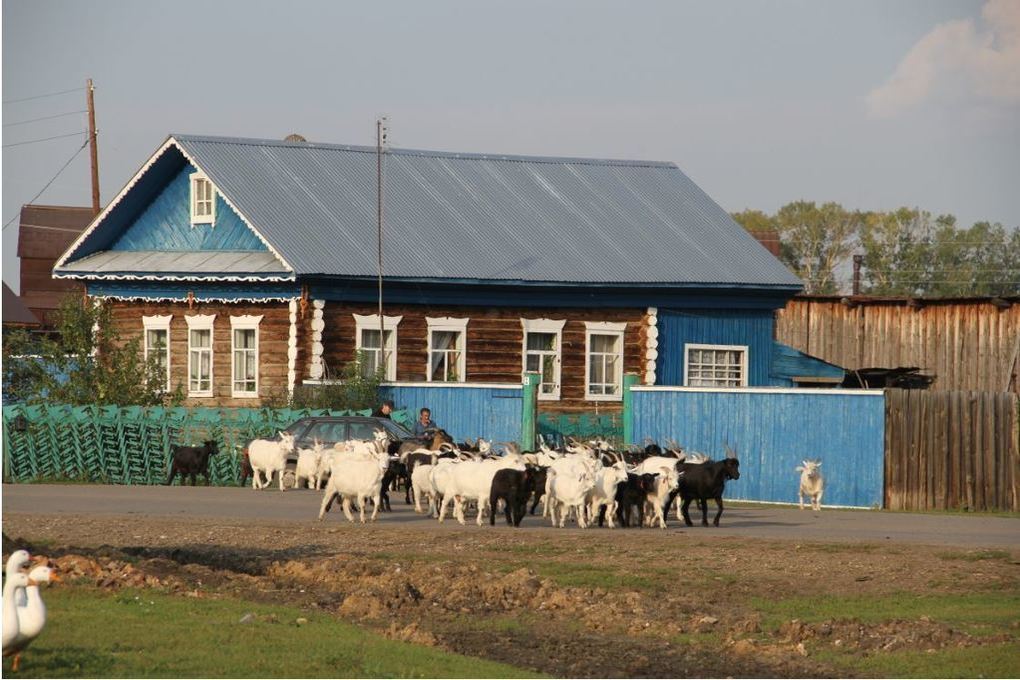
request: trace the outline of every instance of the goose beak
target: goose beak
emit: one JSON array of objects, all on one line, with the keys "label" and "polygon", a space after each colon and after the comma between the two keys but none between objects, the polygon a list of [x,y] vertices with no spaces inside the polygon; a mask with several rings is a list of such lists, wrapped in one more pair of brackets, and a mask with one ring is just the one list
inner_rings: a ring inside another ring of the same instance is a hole
[{"label": "goose beak", "polygon": [[58,573],[57,574],[54,570],[50,575],[49,580],[52,584],[54,582],[58,583],[63,581],[62,580]]}]

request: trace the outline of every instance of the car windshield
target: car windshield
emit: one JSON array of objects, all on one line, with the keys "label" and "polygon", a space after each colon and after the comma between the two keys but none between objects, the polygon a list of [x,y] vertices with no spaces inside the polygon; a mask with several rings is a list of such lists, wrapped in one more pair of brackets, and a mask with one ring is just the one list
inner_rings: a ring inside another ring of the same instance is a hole
[{"label": "car windshield", "polygon": [[409,430],[401,425],[389,419],[380,419],[380,421],[387,430],[398,439],[406,439],[414,437],[413,433]]}]

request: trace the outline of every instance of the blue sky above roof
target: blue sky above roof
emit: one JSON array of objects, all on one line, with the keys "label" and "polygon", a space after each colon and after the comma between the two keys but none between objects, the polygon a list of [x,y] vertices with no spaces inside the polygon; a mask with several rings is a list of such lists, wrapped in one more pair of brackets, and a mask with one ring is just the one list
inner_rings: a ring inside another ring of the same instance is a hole
[{"label": "blue sky above roof", "polygon": [[[47,118],[84,109],[84,79],[95,79],[103,201],[111,199],[167,130],[192,130],[224,135],[279,138],[296,131],[309,139],[373,143],[377,115],[390,114],[392,140],[396,146],[561,156],[652,158],[674,161],[729,212],[752,208],[771,211],[792,200],[838,201],[850,208],[891,209],[904,205],[957,215],[963,225],[984,219],[1020,225],[1020,195],[1014,186],[1020,173],[1020,112],[1011,74],[1017,73],[1016,3],[1009,0],[860,0],[822,3],[796,0],[781,3],[565,0],[557,3],[442,0],[431,2],[275,2],[256,0],[71,3],[60,0],[13,0],[4,4],[3,41],[4,145],[57,136],[51,141],[4,148],[4,222],[43,188],[80,145],[83,137],[57,137],[84,131],[84,114]],[[82,151],[36,202],[89,205],[88,154]],[[4,230],[4,280],[17,282],[16,227]],[[183,28],[185,16],[202,16]]]}]

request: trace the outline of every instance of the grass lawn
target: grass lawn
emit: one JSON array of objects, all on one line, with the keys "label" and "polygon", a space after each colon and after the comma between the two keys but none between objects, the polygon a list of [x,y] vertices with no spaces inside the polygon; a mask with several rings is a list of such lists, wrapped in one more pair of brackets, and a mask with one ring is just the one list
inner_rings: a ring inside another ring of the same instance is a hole
[{"label": "grass lawn", "polygon": [[[535,673],[499,663],[452,654],[429,647],[391,640],[326,614],[308,613],[296,608],[253,604],[236,600],[195,599],[143,591],[106,592],[87,588],[55,587],[45,594],[50,619],[41,637],[25,652],[19,677],[539,677]],[[256,615],[251,623],[239,623],[248,612]],[[4,675],[9,674],[10,660],[4,660]],[[295,622],[300,616],[308,620],[300,626]]]},{"label": "grass lawn", "polygon": [[1020,642],[1016,641],[1015,631],[1020,619],[1020,593],[1009,592],[945,594],[926,596],[907,592],[878,598],[873,597],[791,598],[774,601],[756,598],[753,603],[763,616],[762,626],[767,630],[776,630],[782,622],[797,618],[808,623],[829,620],[855,619],[865,623],[918,619],[923,616],[979,638],[1005,633],[1011,634],[1012,640],[965,648],[945,648],[933,652],[898,650],[863,656],[853,652],[818,646],[812,648],[815,659],[856,674],[896,678],[902,677],[957,678],[1020,678]]}]

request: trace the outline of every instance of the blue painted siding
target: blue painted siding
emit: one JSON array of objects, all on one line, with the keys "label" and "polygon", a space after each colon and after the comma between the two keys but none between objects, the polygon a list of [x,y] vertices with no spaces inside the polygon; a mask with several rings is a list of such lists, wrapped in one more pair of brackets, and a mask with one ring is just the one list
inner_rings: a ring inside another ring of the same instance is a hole
[{"label": "blue painted siding", "polygon": [[772,357],[774,314],[772,310],[659,309],[658,318],[659,338],[657,372],[657,384],[682,386],[684,382],[684,347],[686,343],[748,346],[748,386],[769,386]]},{"label": "blue painted siding", "polygon": [[433,420],[457,440],[481,437],[496,442],[521,441],[522,388],[494,388],[485,386],[471,387],[387,385],[380,389],[383,396],[394,400],[397,411],[406,408],[416,419],[419,409],[426,406],[431,410]]},{"label": "blue painted siding", "polygon": [[782,343],[774,342],[771,369],[772,384],[778,386],[791,387],[795,385],[793,378],[800,377],[824,377],[842,380],[846,372],[840,367],[804,353]]},{"label": "blue painted siding", "polygon": [[217,191],[216,198],[216,219],[214,225],[205,224],[192,226],[190,215],[190,174],[196,171],[190,163],[177,173],[149,205],[145,207],[119,239],[110,246],[110,250],[171,251],[225,250],[256,251],[266,251],[266,247],[229,206]]},{"label": "blue painted siding", "polygon": [[760,501],[794,503],[797,499],[799,475],[794,469],[806,458],[822,458],[826,487],[822,504],[861,507],[882,507],[884,477],[884,394],[849,392],[840,395],[808,389],[788,392],[643,391],[634,387],[634,434],[638,441],[647,436],[662,442],[671,437],[689,450],[703,452],[716,459],[724,457],[726,440],[737,450],[741,472],[741,479],[727,483],[725,498]]}]

